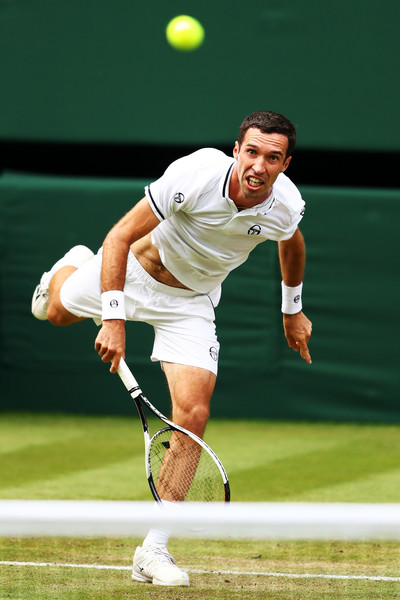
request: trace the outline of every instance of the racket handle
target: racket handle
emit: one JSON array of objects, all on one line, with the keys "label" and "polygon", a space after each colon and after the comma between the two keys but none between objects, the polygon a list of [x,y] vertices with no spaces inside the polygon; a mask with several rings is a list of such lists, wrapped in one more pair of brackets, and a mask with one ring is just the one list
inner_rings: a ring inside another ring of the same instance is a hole
[{"label": "racket handle", "polygon": [[139,395],[142,392],[136,380],[128,366],[123,358],[121,358],[119,366],[117,372],[126,388],[131,394],[135,391],[135,396]]}]

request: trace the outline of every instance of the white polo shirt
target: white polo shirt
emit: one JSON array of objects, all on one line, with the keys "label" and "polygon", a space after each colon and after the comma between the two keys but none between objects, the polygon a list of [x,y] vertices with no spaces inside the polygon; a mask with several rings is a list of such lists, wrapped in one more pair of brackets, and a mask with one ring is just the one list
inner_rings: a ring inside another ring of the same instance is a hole
[{"label": "white polo shirt", "polygon": [[163,176],[144,189],[151,207],[161,222],[152,232],[152,241],[159,250],[161,259],[166,268],[185,286],[200,293],[209,294],[215,306],[219,302],[221,284],[230,272],[244,262],[255,246],[266,240],[281,241],[291,238],[303,216],[305,204],[297,188],[283,173],[278,176],[268,199],[255,207],[239,211],[235,204],[229,197],[229,185],[235,159],[216,149],[205,148],[175,161],[168,167]]}]

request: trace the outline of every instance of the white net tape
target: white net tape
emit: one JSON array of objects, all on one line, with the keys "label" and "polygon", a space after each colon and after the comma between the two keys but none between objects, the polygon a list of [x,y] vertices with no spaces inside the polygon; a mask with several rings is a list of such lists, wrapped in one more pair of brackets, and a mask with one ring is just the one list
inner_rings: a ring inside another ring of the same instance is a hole
[{"label": "white net tape", "polygon": [[150,527],[169,529],[174,536],[181,537],[215,539],[234,539],[351,540],[400,539],[400,504],[312,503],[184,503],[161,508],[150,502],[72,501],[33,501],[1,500],[0,505],[0,536],[6,537],[21,536],[122,536],[133,537],[145,535]]}]

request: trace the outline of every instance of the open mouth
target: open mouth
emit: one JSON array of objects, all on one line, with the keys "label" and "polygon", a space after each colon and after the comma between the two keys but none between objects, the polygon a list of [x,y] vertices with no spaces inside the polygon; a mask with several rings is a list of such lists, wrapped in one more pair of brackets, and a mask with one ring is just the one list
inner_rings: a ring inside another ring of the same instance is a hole
[{"label": "open mouth", "polygon": [[248,182],[249,187],[254,188],[254,189],[259,187],[263,185],[264,184],[263,180],[253,176],[249,176],[247,179],[247,184]]}]

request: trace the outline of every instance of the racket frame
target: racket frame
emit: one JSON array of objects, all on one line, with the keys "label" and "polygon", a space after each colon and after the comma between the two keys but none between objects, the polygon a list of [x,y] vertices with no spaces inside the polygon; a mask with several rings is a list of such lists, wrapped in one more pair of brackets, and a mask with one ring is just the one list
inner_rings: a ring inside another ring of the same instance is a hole
[{"label": "racket frame", "polygon": [[143,405],[171,429],[182,433],[186,435],[196,442],[211,456],[219,470],[223,482],[225,495],[225,503],[230,502],[230,488],[227,474],[222,463],[216,454],[208,444],[200,437],[170,420],[151,403],[144,394],[137,381],[127,364],[122,357],[117,372],[120,378],[131,397],[134,401],[139,414],[143,430],[144,438],[146,461],[145,459],[146,476],[152,493],[154,498],[157,502],[163,503],[157,492],[152,476],[150,467],[149,452],[153,437],[159,433],[158,430],[152,438],[150,436],[148,424]]}]

